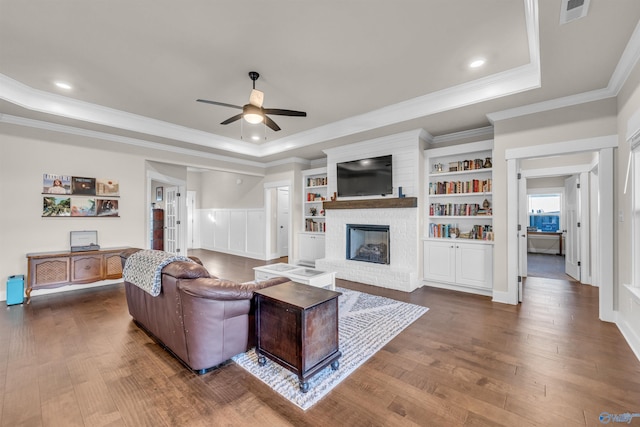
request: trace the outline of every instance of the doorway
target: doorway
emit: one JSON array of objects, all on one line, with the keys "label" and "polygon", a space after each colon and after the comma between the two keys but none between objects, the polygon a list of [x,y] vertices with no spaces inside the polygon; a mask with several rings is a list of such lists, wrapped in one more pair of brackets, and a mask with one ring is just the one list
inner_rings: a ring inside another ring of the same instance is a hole
[{"label": "doorway", "polygon": [[290,232],[292,219],[291,214],[291,185],[289,181],[280,181],[282,182],[264,183],[265,195],[265,209],[267,226],[266,241],[266,248],[267,260],[287,257],[292,260],[291,249],[291,243],[292,237]]},{"label": "doorway", "polygon": [[147,235],[152,237],[146,239],[150,248],[153,247],[154,222],[153,215],[153,208],[159,208],[163,210],[163,250],[176,255],[186,255],[187,251],[187,222],[184,218],[186,215],[186,199],[185,194],[186,182],[150,169],[147,172],[147,190],[149,211],[147,215],[147,224],[146,231]]},{"label": "doorway", "polygon": [[277,243],[277,251],[278,257],[283,257],[288,256],[289,243],[289,222],[290,218],[289,205],[289,186],[277,187],[276,205]]},{"label": "doorway", "polygon": [[[613,148],[617,147],[617,135],[610,136],[509,149],[505,151],[507,178],[507,247],[515,250],[506,250],[507,268],[507,292],[502,298],[507,302],[514,304],[521,300],[522,280],[521,272],[526,246],[526,233],[517,224],[523,225],[521,204],[522,186],[521,162],[529,159],[589,152],[597,152],[597,162],[587,170],[571,170],[571,166],[561,166],[546,169],[549,175],[571,174],[584,172],[591,173],[597,172],[597,201],[593,221],[597,223],[595,239],[598,243],[591,265],[598,281],[595,285],[599,286],[600,320],[614,321],[613,297],[613,213],[610,208],[613,204]],[[586,241],[580,244],[586,246]]]}]

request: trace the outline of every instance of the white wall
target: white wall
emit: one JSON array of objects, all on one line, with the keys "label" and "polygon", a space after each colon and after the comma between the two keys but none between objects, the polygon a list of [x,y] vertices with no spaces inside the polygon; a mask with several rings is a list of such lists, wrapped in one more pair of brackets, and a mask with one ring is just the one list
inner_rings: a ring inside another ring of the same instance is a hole
[{"label": "white wall", "polygon": [[[618,312],[617,324],[639,359],[640,359],[640,296],[634,294],[624,285],[630,285],[632,281],[632,265],[640,262],[637,257],[632,260],[632,225],[630,220],[632,205],[632,191],[624,192],[624,188],[630,149],[627,139],[636,129],[638,125],[635,119],[640,115],[640,65],[636,65],[635,69],[623,88],[618,98],[618,107],[619,147],[617,151],[617,170],[614,178],[617,184],[614,197],[616,201],[615,212],[618,220],[615,224],[617,245],[616,250],[616,256],[617,264],[614,269],[617,273],[616,288],[616,302]],[[622,218],[618,217],[622,213]]]},{"label": "white wall", "polygon": [[[99,244],[103,247],[117,247],[126,246],[147,248],[149,244],[147,193],[147,170],[157,170],[164,174],[178,172],[186,179],[186,165],[208,168],[237,169],[239,173],[259,174],[266,169],[244,164],[233,164],[204,156],[190,156],[94,139],[5,124],[0,125],[0,198],[6,204],[0,212],[0,301],[6,299],[6,281],[8,276],[19,274],[27,275],[27,253],[50,251],[64,251],[69,249],[69,231],[95,229],[99,234]],[[89,177],[118,179],[120,185],[119,218],[42,218],[42,177],[44,173],[51,173]],[[53,290],[77,289],[94,285],[80,285]],[[34,296],[48,291],[33,291]]]},{"label": "white wall", "polygon": [[507,264],[505,261],[510,250],[515,252],[518,248],[510,248],[507,243],[508,230],[507,209],[507,164],[505,158],[505,151],[512,148],[533,146],[617,134],[617,108],[615,98],[603,100],[495,122],[494,127],[493,179],[494,185],[493,199],[494,249],[494,291],[504,292],[508,290]]},{"label": "white wall", "polygon": [[199,195],[201,208],[206,209],[239,209],[264,207],[263,183],[264,181],[264,176],[259,176],[212,170],[212,171],[199,172],[201,183],[200,182],[201,194]]},{"label": "white wall", "polygon": [[[32,139],[2,136],[0,147],[0,179],[2,183],[0,199],[6,204],[0,211],[0,257],[1,298],[5,299],[5,283],[8,276],[16,274],[27,274],[27,253],[47,251],[69,251],[69,232],[73,230],[98,230],[99,245],[105,248],[122,246],[147,247],[148,234],[146,228],[146,200],[145,162],[143,158],[100,149],[78,147]],[[42,178],[44,173],[50,173],[76,176],[112,178],[119,181],[120,188],[119,207],[120,217],[99,218],[95,217],[78,218],[70,217],[42,218]],[[38,295],[38,290],[31,295]]]}]

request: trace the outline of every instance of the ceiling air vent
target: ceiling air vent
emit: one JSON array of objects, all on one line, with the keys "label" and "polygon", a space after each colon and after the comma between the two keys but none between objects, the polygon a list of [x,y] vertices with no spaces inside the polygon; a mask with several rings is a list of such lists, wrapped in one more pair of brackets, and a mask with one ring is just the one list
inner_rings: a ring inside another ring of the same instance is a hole
[{"label": "ceiling air vent", "polygon": [[583,17],[587,15],[589,6],[590,0],[562,0],[562,6],[560,16],[560,24],[565,24],[572,21]]}]

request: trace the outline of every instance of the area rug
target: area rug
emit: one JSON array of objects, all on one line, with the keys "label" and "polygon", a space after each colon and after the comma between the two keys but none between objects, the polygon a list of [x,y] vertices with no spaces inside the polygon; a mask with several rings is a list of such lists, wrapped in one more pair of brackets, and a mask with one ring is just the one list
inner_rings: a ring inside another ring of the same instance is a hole
[{"label": "area rug", "polygon": [[294,374],[276,363],[268,359],[266,365],[259,366],[254,349],[233,357],[233,361],[303,410],[307,410],[404,329],[429,310],[428,308],[391,299],[342,288],[336,288],[342,294],[339,298],[339,348],[342,353],[339,368],[335,371],[328,366],[309,380],[309,389],[307,393],[300,392],[298,377]]}]

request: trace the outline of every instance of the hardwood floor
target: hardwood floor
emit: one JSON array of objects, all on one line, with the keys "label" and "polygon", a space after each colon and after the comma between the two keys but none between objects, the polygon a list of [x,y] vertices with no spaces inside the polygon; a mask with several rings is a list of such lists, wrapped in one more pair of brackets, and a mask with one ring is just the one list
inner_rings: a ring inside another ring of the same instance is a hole
[{"label": "hardwood floor", "polygon": [[[300,410],[231,362],[200,377],[190,372],[134,325],[128,313],[122,284],[37,297],[27,306],[12,306],[0,311],[0,418],[1,426],[290,426],[439,426],[468,425],[541,426],[600,425],[599,413],[640,413],[640,364],[614,325],[598,321],[598,289],[565,281],[529,278],[525,282],[525,302],[518,307],[494,303],[485,297],[425,287],[408,294],[341,280],[337,285],[427,306],[431,309],[370,359],[307,412]],[[249,280],[254,276],[250,268],[263,262],[204,251],[193,251],[215,275],[236,280]]]},{"label": "hardwood floor", "polygon": [[562,280],[575,281],[573,278],[565,273],[565,257],[556,255],[536,253],[527,253],[527,273],[529,277],[538,277]]}]

